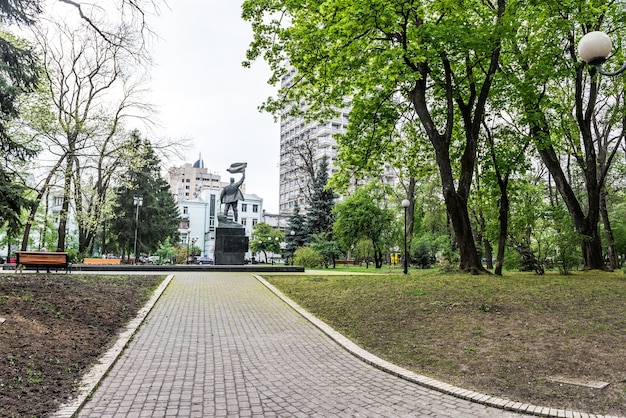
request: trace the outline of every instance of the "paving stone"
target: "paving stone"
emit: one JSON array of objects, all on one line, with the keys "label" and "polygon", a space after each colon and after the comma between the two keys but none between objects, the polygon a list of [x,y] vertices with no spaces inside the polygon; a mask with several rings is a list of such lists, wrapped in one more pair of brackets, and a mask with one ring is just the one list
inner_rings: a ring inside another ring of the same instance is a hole
[{"label": "paving stone", "polygon": [[[444,388],[449,392],[511,407],[511,402],[501,402],[496,398],[467,391],[408,372],[380,360],[339,336],[344,347],[332,339],[334,331],[315,323],[316,318],[299,314],[295,305],[285,303],[250,273],[187,272],[175,275],[122,353],[76,416],[81,417],[160,417],[213,417],[228,416],[251,417],[480,417],[518,417],[531,416],[484,405],[430,389],[410,381],[423,382],[428,386]],[[544,409],[518,403],[526,411]]]}]

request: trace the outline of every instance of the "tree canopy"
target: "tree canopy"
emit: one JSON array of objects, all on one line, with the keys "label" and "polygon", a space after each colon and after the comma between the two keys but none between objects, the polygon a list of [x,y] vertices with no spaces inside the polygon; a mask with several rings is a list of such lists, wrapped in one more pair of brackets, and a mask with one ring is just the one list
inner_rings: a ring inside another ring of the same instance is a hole
[{"label": "tree canopy", "polygon": [[[136,226],[138,239],[137,250],[139,254],[144,252],[151,253],[159,249],[159,244],[169,238],[171,242],[178,242],[178,230],[180,217],[177,206],[170,192],[168,183],[162,178],[160,161],[154,152],[149,141],[141,138],[135,131],[130,138],[132,152],[127,156],[125,173],[122,184],[116,188],[116,197],[113,206],[114,217],[112,221],[110,230],[123,254],[130,254],[134,246],[134,235]],[[136,196],[142,196],[142,204],[138,209],[135,200]]]},{"label": "tree canopy", "polygon": [[360,240],[366,239],[371,242],[374,250],[374,261],[377,268],[381,267],[387,253],[394,241],[394,233],[397,218],[391,210],[386,207],[386,201],[385,196],[389,191],[374,182],[369,185],[359,188],[352,194],[336,205],[333,212],[336,218],[333,229],[335,239],[346,252],[350,251]]},{"label": "tree canopy", "polygon": [[[401,163],[407,178],[414,178],[429,161],[391,156],[390,149],[399,148],[401,153],[424,155],[422,143],[427,139],[440,176],[441,192],[454,234],[462,271],[484,272],[474,237],[477,229],[468,208],[475,186],[478,152],[483,144],[493,158],[490,169],[498,170],[499,194],[504,200],[510,177],[521,175],[516,167],[526,167],[528,156],[539,156],[569,213],[579,239],[586,268],[601,268],[604,264],[598,225],[602,205],[600,195],[619,139],[606,148],[606,132],[613,132],[611,138],[624,138],[608,119],[601,120],[596,107],[600,81],[576,56],[576,41],[586,32],[603,28],[612,32],[623,23],[624,6],[622,2],[548,1],[536,4],[505,0],[486,2],[476,0],[411,2],[390,0],[324,1],[246,0],[243,5],[243,17],[251,22],[254,33],[245,65],[260,57],[266,60],[273,72],[270,82],[277,83],[290,67],[296,68],[298,76],[261,106],[274,114],[302,114],[311,120],[322,119],[347,102],[352,106],[347,136],[340,138],[343,183],[351,169],[374,172],[386,159]],[[510,126],[514,140],[507,145],[500,136],[489,143],[486,128],[496,126]],[[506,236],[506,209],[498,216],[502,224],[501,237]],[[570,160],[576,163],[576,178],[571,177]],[[618,97],[608,108],[623,108]],[[537,154],[523,152],[532,143]],[[581,180],[586,189],[581,193],[578,186]]]}]

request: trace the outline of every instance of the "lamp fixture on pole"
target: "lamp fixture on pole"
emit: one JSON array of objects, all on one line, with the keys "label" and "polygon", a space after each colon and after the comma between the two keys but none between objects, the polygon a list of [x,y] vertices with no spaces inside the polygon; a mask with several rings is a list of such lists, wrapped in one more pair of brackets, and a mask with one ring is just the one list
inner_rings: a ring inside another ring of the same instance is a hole
[{"label": "lamp fixture on pole", "polygon": [[405,275],[408,274],[408,262],[407,239],[407,210],[410,205],[410,201],[408,199],[404,199],[401,204],[404,209],[404,242],[403,265],[403,272]]},{"label": "lamp fixture on pole", "polygon": [[594,66],[599,73],[606,76],[615,76],[620,74],[626,70],[626,64],[616,71],[612,72],[609,72],[602,69],[602,65],[608,58],[611,53],[612,47],[612,43],[609,37],[606,33],[599,31],[594,31],[588,33],[581,38],[578,45],[578,54],[582,61]]},{"label": "lamp fixture on pole", "polygon": [[138,256],[137,240],[138,236],[138,225],[139,207],[141,207],[143,203],[143,197],[141,196],[134,196],[133,199],[133,204],[136,208],[135,230],[134,243],[134,264],[137,264]]}]

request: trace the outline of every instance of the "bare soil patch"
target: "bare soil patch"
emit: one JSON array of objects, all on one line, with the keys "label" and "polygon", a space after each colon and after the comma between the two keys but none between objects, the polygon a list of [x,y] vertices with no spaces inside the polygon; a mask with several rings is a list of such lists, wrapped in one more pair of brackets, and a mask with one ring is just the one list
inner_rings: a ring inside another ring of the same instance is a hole
[{"label": "bare soil patch", "polygon": [[[267,277],[269,281],[308,310],[369,351],[384,359],[420,374],[461,387],[510,400],[555,408],[599,414],[626,416],[626,277],[622,272],[611,273],[589,272],[567,276],[512,273],[505,277],[489,276],[447,275],[412,271],[410,275],[355,276]],[[599,389],[565,383],[573,380],[584,382],[609,382],[607,387]]]},{"label": "bare soil patch", "polygon": [[147,275],[109,275],[103,276],[23,273],[14,275],[0,275],[0,317],[6,320],[0,324],[0,417],[42,417],[54,412],[75,393],[77,385],[90,366],[112,345],[120,329],[134,317],[156,288],[163,281],[163,276]]}]

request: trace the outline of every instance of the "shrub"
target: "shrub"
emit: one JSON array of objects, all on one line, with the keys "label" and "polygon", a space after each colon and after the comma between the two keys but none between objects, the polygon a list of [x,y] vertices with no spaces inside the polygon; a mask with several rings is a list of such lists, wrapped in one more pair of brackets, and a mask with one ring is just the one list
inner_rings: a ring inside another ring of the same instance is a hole
[{"label": "shrub", "polygon": [[319,268],[324,266],[324,258],[322,254],[315,250],[309,247],[300,247],[295,251],[294,258],[294,264],[302,266],[306,268]]}]

